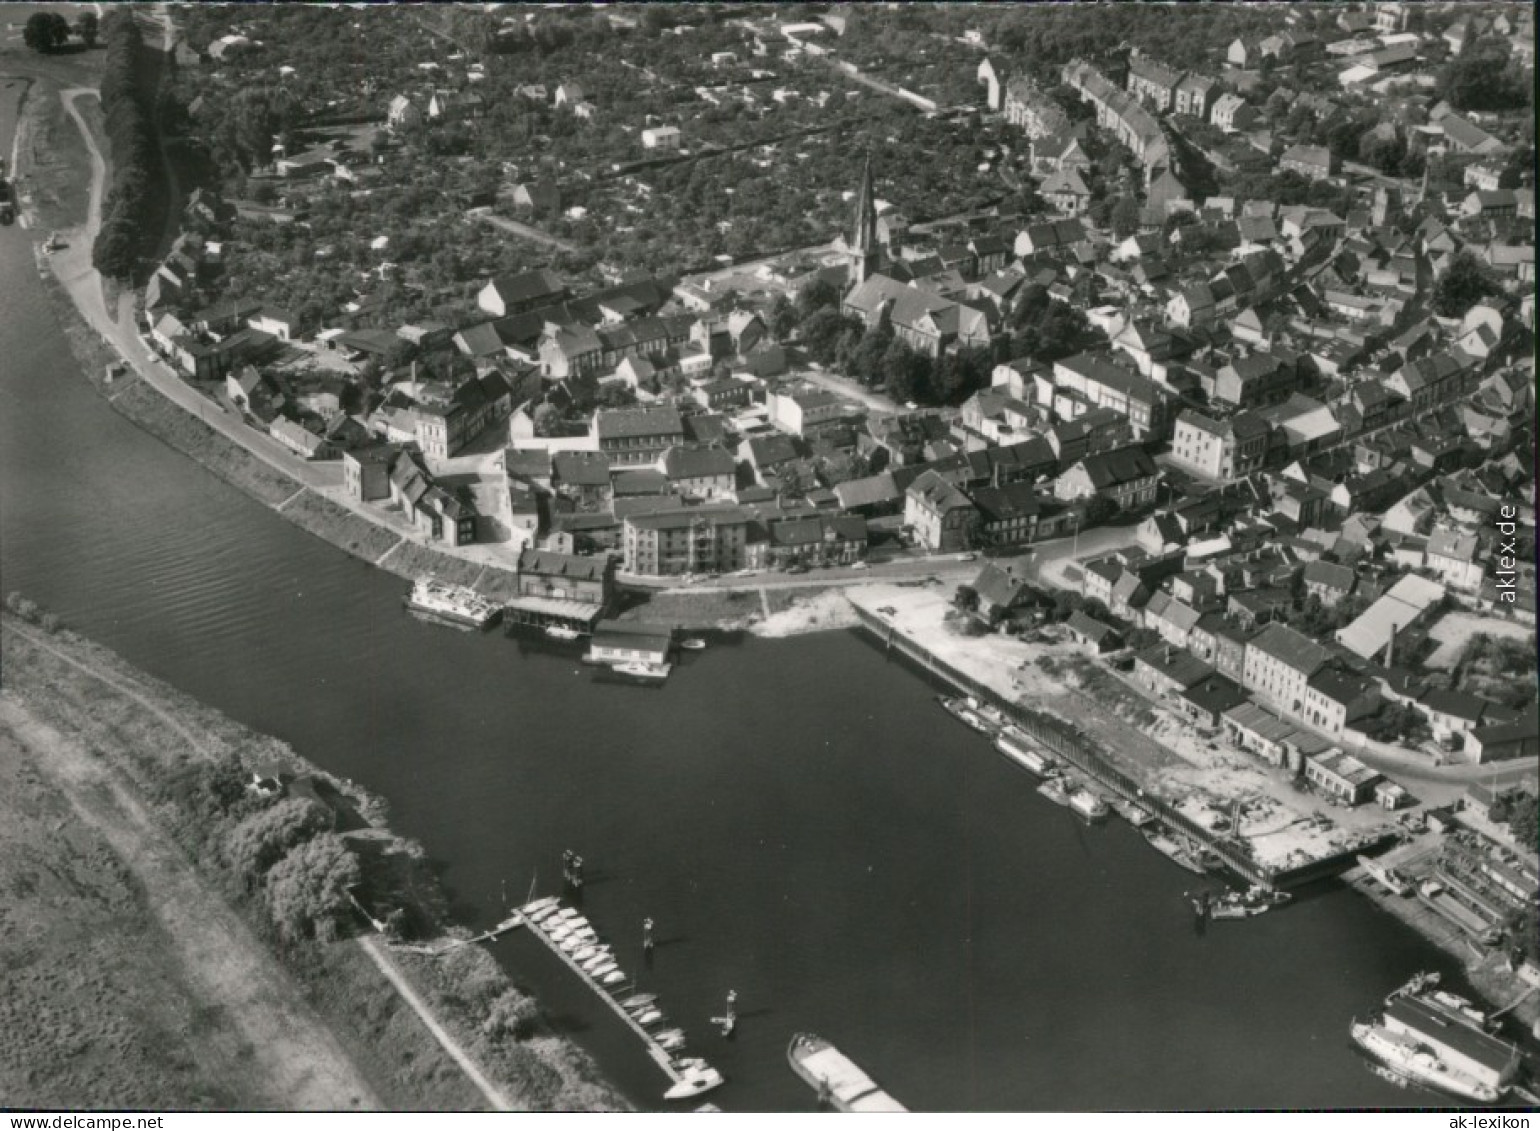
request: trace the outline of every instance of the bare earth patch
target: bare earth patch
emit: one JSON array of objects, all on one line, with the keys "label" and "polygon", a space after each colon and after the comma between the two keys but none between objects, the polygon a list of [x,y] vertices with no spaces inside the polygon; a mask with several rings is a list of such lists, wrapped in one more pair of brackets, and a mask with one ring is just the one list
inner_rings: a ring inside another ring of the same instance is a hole
[{"label": "bare earth patch", "polygon": [[1439,642],[1439,647],[1424,662],[1428,668],[1447,669],[1454,667],[1469,640],[1479,634],[1525,640],[1535,631],[1529,626],[1499,618],[1455,611],[1445,614],[1429,631],[1429,638]]}]

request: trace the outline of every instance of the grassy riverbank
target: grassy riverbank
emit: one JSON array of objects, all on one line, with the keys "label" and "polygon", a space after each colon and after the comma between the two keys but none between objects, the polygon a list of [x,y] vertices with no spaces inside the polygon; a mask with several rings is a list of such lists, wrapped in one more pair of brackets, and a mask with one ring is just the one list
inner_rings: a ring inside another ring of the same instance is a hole
[{"label": "grassy riverbank", "polygon": [[[408,881],[378,893],[400,907],[409,889],[417,902],[408,918],[427,925],[419,944],[441,948],[455,932],[438,918],[445,901],[418,849],[382,828],[383,801],[319,771],[283,743],[248,730],[65,629],[53,633],[8,613],[0,623],[4,681],[0,704],[0,764],[0,843],[26,846],[0,855],[8,898],[0,934],[0,1018],[19,1010],[0,1047],[0,1091],[13,1103],[119,1106],[142,1093],[151,1107],[373,1107],[450,1110],[487,1107],[483,1097],[354,941],[302,940],[276,931],[267,899],[232,865],[241,824],[267,804],[239,787],[253,769],[278,764],[371,821],[358,842]],[[468,945],[437,959],[395,950],[391,957],[454,1040],[517,1108],[587,1110],[625,1107],[581,1051],[543,1027],[533,1003],[483,950]],[[130,1053],[98,1078],[92,1066],[121,1048]],[[365,865],[366,887],[382,867]]]}]

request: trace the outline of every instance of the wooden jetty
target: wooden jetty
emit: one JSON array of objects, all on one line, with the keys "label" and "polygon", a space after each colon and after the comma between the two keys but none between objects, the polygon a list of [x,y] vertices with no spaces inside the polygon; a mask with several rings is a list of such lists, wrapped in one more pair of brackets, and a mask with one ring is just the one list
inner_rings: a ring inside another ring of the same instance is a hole
[{"label": "wooden jetty", "polygon": [[541,943],[597,994],[599,998],[642,1042],[648,1054],[671,1081],[671,1087],[665,1092],[664,1099],[684,1099],[702,1094],[721,1085],[725,1081],[720,1073],[698,1058],[677,1056],[662,1047],[651,1033],[621,1005],[620,999],[630,994],[636,986],[629,980],[608,988],[601,984],[537,924],[528,919],[521,910],[514,912],[509,921],[527,927],[530,935]]}]

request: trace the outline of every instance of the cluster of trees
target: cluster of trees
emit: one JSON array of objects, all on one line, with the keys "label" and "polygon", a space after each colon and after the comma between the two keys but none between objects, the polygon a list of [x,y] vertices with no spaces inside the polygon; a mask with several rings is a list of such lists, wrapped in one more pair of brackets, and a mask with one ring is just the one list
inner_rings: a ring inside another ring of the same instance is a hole
[{"label": "cluster of trees", "polygon": [[1469,309],[1484,298],[1501,294],[1502,286],[1490,269],[1469,250],[1462,250],[1455,255],[1435,283],[1432,302],[1434,312],[1443,317],[1456,318],[1463,316]]},{"label": "cluster of trees", "polygon": [[1458,56],[1448,62],[1438,76],[1438,94],[1456,109],[1464,111],[1498,111],[1521,110],[1532,105],[1534,92],[1534,74],[1512,57],[1510,44],[1500,36],[1471,40]]},{"label": "cluster of trees", "polygon": [[1534,691],[1537,667],[1537,655],[1533,633],[1527,640],[1513,639],[1482,633],[1472,637],[1462,652],[1454,673],[1455,685],[1461,690],[1493,699],[1510,708],[1525,710],[1534,705]]},{"label": "cluster of trees", "polygon": [[64,626],[58,615],[45,609],[35,602],[16,591],[12,591],[5,599],[5,607],[27,622],[38,625],[50,633],[56,633]]},{"label": "cluster of trees", "polygon": [[230,829],[222,844],[224,859],[248,893],[263,896],[274,925],[286,941],[335,938],[349,911],[348,890],[360,881],[359,863],[339,837],[330,832],[331,814],[323,807],[305,798],[289,797],[251,812]]},{"label": "cluster of trees", "polygon": [[68,22],[64,16],[53,12],[38,12],[31,15],[24,26],[23,39],[27,46],[37,53],[49,54],[56,52],[68,42],[70,31]]},{"label": "cluster of trees", "polygon": [[93,247],[93,263],[106,276],[124,280],[132,277],[143,255],[152,251],[159,234],[159,220],[165,199],[162,168],[152,110],[154,92],[146,89],[142,38],[133,13],[125,8],[112,11],[103,24],[106,52],[100,91],[113,167],[112,182],[104,200],[102,224]]},{"label": "cluster of trees", "polygon": [[779,300],[770,310],[770,325],[783,335],[796,331],[809,358],[868,384],[882,388],[897,402],[930,405],[959,403],[989,381],[994,356],[988,349],[954,351],[935,358],[916,350],[896,334],[887,317],[868,327],[841,312],[841,293],[832,285],[821,281],[803,289],[795,304]]}]

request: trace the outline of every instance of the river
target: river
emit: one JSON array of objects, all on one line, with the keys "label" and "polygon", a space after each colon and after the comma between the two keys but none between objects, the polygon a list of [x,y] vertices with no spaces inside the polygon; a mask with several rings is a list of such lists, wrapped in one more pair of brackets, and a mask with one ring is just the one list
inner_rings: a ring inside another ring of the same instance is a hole
[{"label": "river", "polygon": [[[502,892],[550,891],[566,846],[588,860],[587,914],[617,941],[624,965],[640,966],[641,919],[657,920],[655,963],[642,979],[730,1083],[712,1098],[727,1110],[812,1110],[815,1097],[785,1066],[785,1042],[801,1029],[828,1036],[912,1108],[928,1110],[1065,1110],[1378,1106],[1429,1102],[1373,1077],[1349,1045],[1347,1024],[1415,970],[1449,962],[1352,892],[1329,886],[1279,913],[1197,932],[1181,894],[1194,883],[1119,823],[1092,829],[1035,795],[1034,782],[937,708],[927,681],[853,633],[723,643],[688,659],[662,690],[599,682],[567,652],[422,624],[402,610],[403,584],[300,532],[113,413],[77,371],[37,280],[26,230],[0,227],[0,586],[27,594],[144,669],[390,798],[397,830],[426,844],[467,924],[498,919]],[[626,1031],[534,941],[514,935],[496,945],[498,956],[640,1106],[657,1107],[663,1079]],[[730,988],[738,991],[739,1035],[725,1042],[707,1024]]]}]

